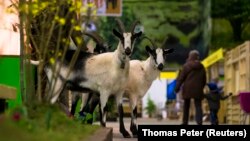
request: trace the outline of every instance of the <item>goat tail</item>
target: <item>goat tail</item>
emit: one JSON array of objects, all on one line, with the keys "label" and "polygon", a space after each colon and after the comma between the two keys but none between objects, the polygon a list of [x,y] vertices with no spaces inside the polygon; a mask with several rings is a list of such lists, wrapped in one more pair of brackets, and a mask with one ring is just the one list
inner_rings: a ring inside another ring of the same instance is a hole
[{"label": "goat tail", "polygon": [[40,61],[30,60],[30,63],[36,66],[38,66],[40,63]]}]

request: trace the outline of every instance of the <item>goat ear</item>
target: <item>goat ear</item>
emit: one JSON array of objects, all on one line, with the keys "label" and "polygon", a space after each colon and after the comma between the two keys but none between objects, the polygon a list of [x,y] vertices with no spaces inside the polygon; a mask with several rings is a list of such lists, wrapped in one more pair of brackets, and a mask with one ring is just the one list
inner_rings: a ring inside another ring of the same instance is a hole
[{"label": "goat ear", "polygon": [[123,35],[115,29],[113,29],[113,34],[119,38],[119,39],[123,39]]},{"label": "goat ear", "polygon": [[137,38],[141,36],[142,35],[142,31],[139,32],[134,34],[134,37]]},{"label": "goat ear", "polygon": [[164,49],[163,52],[164,50],[164,54],[170,54],[174,52],[174,49],[172,48],[168,49]]},{"label": "goat ear", "polygon": [[147,52],[150,54],[152,54],[153,50],[154,49],[151,49],[148,45],[145,47]]}]

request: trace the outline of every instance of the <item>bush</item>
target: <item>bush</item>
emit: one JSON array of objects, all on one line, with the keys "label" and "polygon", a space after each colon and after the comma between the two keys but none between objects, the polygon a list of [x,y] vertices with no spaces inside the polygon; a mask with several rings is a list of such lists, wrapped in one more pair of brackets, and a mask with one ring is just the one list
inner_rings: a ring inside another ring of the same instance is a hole
[{"label": "bush", "polygon": [[148,96],[147,107],[145,109],[147,114],[148,114],[150,118],[153,117],[154,113],[155,115],[156,110],[156,106],[152,99],[149,97]]}]

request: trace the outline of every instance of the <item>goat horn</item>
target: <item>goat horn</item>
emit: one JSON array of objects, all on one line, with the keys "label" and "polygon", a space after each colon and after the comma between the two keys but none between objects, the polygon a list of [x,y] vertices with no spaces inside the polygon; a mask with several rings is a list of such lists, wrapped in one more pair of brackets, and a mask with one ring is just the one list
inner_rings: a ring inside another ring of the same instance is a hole
[{"label": "goat horn", "polygon": [[103,44],[104,43],[104,39],[98,34],[95,32],[84,32],[84,35],[86,35],[92,38],[95,42],[99,44]]},{"label": "goat horn", "polygon": [[115,19],[115,20],[117,23],[120,31],[124,33],[125,32],[125,28],[123,22],[118,18]]},{"label": "goat horn", "polygon": [[168,37],[166,37],[161,46],[161,48],[164,48],[164,45],[167,43]]},{"label": "goat horn", "polygon": [[157,47],[155,43],[149,38],[146,36],[144,36],[142,40],[144,39],[148,39],[152,45],[155,50]]},{"label": "goat horn", "polygon": [[139,22],[138,20],[134,22],[131,26],[131,33],[134,34],[135,27],[139,24],[140,24],[140,20]]}]

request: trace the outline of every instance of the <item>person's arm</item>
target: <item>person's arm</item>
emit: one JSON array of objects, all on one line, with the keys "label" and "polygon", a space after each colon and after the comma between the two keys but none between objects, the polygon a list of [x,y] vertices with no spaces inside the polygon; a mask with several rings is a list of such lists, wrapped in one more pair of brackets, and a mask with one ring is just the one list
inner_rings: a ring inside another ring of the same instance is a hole
[{"label": "person's arm", "polygon": [[181,86],[185,80],[188,73],[188,69],[187,65],[184,65],[182,69],[179,73],[178,78],[177,76],[176,83],[175,92],[178,93],[180,89]]},{"label": "person's arm", "polygon": [[205,86],[207,82],[206,70],[204,66],[203,67],[203,75],[204,73],[203,78],[203,85],[205,88]]},{"label": "person's arm", "polygon": [[220,93],[220,98],[221,100],[225,100],[226,99],[232,95],[232,93],[229,93],[229,95],[222,96]]},{"label": "person's arm", "polygon": [[212,95],[209,93],[205,94],[204,93],[204,98],[206,98],[208,100],[213,100]]}]

